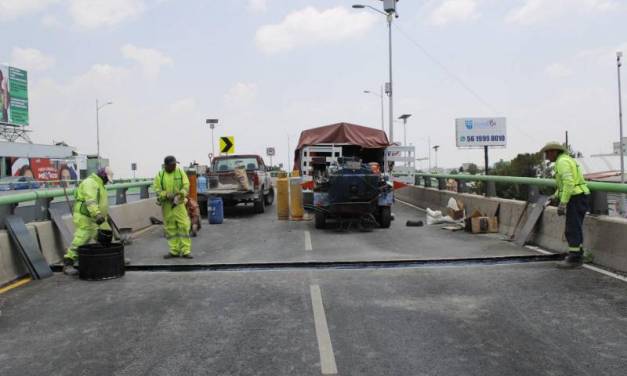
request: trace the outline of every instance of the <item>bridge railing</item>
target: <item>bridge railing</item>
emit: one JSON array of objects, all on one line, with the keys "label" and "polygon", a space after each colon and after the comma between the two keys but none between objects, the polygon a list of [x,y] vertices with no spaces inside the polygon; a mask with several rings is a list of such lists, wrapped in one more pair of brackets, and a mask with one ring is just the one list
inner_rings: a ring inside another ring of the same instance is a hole
[{"label": "bridge railing", "polygon": [[[432,187],[441,190],[447,190],[449,180],[455,180],[457,187],[457,192],[462,193],[469,193],[468,182],[484,182],[483,194],[487,197],[496,197],[496,183],[512,184],[522,186],[528,186],[528,198],[531,202],[539,193],[540,188],[556,188],[556,183],[554,179],[487,175],[451,174],[442,174],[416,173],[416,185],[421,185],[425,187]],[[591,212],[595,214],[608,214],[608,193],[627,194],[627,184],[604,182],[586,181],[587,184],[591,191]]]},{"label": "bridge railing", "polygon": [[[68,197],[72,202],[76,188],[67,188],[65,189],[40,189],[27,192],[11,194],[0,196],[0,228],[3,228],[4,217],[14,213],[16,207],[21,203],[26,203],[33,202],[41,216],[37,219],[49,219],[48,209],[55,198]],[[152,184],[152,180],[145,180],[133,182],[109,184],[105,186],[108,191],[116,191],[115,202],[117,205],[127,203],[127,193],[129,189],[139,189],[140,199],[146,199],[150,197],[150,187]]]}]

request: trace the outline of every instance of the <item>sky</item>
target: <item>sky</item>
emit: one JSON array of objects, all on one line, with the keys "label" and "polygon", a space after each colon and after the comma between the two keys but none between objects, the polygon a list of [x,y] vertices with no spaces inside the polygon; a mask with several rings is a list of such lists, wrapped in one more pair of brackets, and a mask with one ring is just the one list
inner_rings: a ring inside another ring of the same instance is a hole
[{"label": "sky", "polygon": [[[138,164],[138,176],[154,176],[166,155],[173,154],[184,164],[194,161],[207,164],[211,148],[211,133],[204,120],[208,118],[221,119],[214,136],[234,136],[236,152],[264,154],[267,147],[275,147],[278,153],[273,162],[286,164],[302,130],[338,122],[348,122],[381,128],[381,100],[363,90],[378,92],[388,76],[387,27],[385,17],[368,9],[359,10],[350,8],[357,1],[380,9],[380,0],[0,0],[0,35],[4,35],[0,61],[29,71],[31,139],[38,143],[66,142],[82,153],[96,153],[96,101],[114,103],[100,110],[101,155],[109,158],[118,178],[131,176],[131,161]],[[416,146],[418,158],[428,156],[428,143],[439,145],[438,166],[457,167],[466,162],[483,163],[483,150],[458,149],[455,144],[455,117],[506,116],[509,145],[489,151],[491,160],[509,159],[520,153],[537,151],[549,140],[562,140],[567,129],[572,146],[586,155],[611,152],[613,142],[619,140],[616,51],[627,51],[627,0],[401,0],[393,28],[395,117],[408,112],[407,141]],[[395,141],[403,140],[403,125],[396,123]]]}]

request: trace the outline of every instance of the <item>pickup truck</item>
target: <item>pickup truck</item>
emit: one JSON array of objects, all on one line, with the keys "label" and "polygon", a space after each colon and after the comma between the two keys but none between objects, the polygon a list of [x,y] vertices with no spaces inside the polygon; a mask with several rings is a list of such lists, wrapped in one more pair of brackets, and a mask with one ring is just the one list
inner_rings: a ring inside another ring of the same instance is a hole
[{"label": "pickup truck", "polygon": [[[211,171],[208,175],[208,190],[202,195],[218,197],[222,198],[225,207],[234,206],[241,203],[247,204],[249,203],[253,204],[256,213],[263,213],[265,210],[265,206],[271,206],[274,200],[274,190],[271,178],[261,157],[257,155],[230,155],[228,156],[220,156],[213,159]],[[248,189],[245,189],[239,181],[235,170],[239,168],[244,169],[248,180]]]}]

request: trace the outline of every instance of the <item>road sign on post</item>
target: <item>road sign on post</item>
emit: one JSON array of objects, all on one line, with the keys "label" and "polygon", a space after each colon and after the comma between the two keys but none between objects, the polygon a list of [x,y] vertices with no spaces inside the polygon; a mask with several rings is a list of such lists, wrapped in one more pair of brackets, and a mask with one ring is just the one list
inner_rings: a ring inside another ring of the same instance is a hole
[{"label": "road sign on post", "polygon": [[276,152],[274,147],[269,147],[266,149],[266,153],[268,157],[272,157],[275,156]]},{"label": "road sign on post", "polygon": [[220,137],[220,153],[223,154],[234,154],[235,150],[234,143],[234,137],[232,136],[226,136],[224,137]]}]

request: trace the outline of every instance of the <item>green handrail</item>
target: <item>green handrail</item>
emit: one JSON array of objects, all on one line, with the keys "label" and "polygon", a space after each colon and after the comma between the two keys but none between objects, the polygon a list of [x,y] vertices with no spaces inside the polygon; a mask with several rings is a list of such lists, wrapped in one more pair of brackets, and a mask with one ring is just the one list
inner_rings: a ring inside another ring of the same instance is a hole
[{"label": "green handrail", "polygon": [[[0,205],[7,205],[18,204],[22,202],[27,202],[34,201],[38,199],[64,197],[66,192],[69,196],[73,195],[76,188],[69,188],[65,191],[62,189],[52,189],[38,190],[22,193],[0,196]],[[152,185],[152,181],[146,181],[127,183],[110,184],[105,186],[107,190],[112,190],[134,188],[144,187]]]},{"label": "green handrail", "polygon": [[[479,175],[457,174],[437,174],[417,173],[416,177],[423,177],[435,179],[451,179],[467,181],[480,181],[500,183],[505,183],[536,186],[543,187],[557,187],[554,179],[523,177],[502,176],[492,175]],[[604,182],[586,181],[587,184],[591,191],[595,191],[617,193],[627,193],[627,184]]]}]

